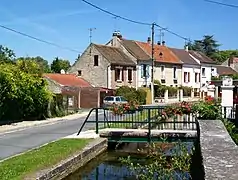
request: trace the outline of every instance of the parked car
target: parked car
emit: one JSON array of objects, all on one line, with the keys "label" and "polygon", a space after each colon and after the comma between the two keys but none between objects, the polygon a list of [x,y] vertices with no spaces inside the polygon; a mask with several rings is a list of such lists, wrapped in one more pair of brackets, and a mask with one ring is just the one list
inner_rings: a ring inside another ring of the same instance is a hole
[{"label": "parked car", "polygon": [[103,101],[103,107],[109,107],[115,104],[126,104],[129,102],[122,96],[106,96]]}]

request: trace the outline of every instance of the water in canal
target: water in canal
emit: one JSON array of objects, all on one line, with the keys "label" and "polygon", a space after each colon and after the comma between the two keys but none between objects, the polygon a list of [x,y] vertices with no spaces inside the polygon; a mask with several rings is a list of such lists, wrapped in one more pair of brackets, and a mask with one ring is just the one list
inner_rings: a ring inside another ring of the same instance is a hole
[{"label": "water in canal", "polygon": [[[124,165],[121,162],[119,158],[123,157],[127,158],[129,154],[130,155],[133,162],[137,162],[141,164],[146,163],[147,159],[142,157],[144,156],[140,154],[139,155],[134,153],[137,152],[138,148],[141,148],[145,144],[131,143],[123,146],[123,149],[108,151],[102,154],[91,161],[83,167],[79,169],[75,172],[71,174],[63,180],[135,180],[136,178],[135,174],[129,169]],[[166,149],[165,151],[167,155],[170,155],[172,150],[177,147],[175,146],[171,146],[171,147]],[[193,147],[193,143],[191,141],[190,143],[186,143],[186,146],[188,150],[190,153]],[[178,172],[178,174],[175,177],[171,178],[175,180],[180,179],[181,179]],[[190,175],[187,172],[188,176]]]}]

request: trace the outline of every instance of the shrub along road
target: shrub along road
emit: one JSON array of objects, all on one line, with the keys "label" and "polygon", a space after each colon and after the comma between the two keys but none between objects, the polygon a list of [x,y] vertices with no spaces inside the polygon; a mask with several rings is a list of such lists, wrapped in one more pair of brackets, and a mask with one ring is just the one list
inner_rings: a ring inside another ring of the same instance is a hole
[{"label": "shrub along road", "polygon": [[[81,118],[76,118],[72,120],[66,121],[62,121],[54,124],[50,124],[43,126],[36,126],[21,130],[9,133],[3,134],[0,135],[0,160],[4,159],[9,157],[26,151],[30,149],[35,148],[44,144],[58,139],[72,134],[77,132],[83,123],[86,117],[87,116],[79,117]],[[87,124],[83,130],[86,130],[91,129],[95,127],[95,125],[91,123]],[[91,113],[90,120],[94,120],[95,118],[95,113]],[[99,119],[104,117],[103,113],[100,113],[99,118]]]}]

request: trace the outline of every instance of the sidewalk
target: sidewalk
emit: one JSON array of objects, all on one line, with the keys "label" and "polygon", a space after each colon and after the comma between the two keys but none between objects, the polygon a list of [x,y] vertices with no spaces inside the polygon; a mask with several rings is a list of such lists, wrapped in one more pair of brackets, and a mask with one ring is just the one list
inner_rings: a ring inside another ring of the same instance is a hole
[{"label": "sidewalk", "polygon": [[28,121],[24,121],[16,123],[13,123],[9,125],[4,125],[0,126],[0,134],[5,133],[9,133],[18,130],[20,130],[35,126],[42,126],[46,125],[53,124],[63,121],[68,121],[77,119],[88,115],[89,111],[90,110],[85,110],[85,111],[78,113],[62,117],[51,118],[44,120]]}]

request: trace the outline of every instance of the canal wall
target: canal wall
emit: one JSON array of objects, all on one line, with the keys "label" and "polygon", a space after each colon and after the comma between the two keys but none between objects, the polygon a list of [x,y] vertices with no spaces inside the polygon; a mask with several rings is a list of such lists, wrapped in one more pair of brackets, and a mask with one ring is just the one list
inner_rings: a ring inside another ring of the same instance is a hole
[{"label": "canal wall", "polygon": [[91,142],[79,152],[77,154],[73,154],[72,156],[60,162],[55,166],[51,168],[43,170],[44,171],[39,172],[36,174],[34,179],[39,180],[62,179],[79,168],[83,166],[91,160],[106,150],[108,145],[107,140],[108,139],[102,138],[97,138]]},{"label": "canal wall", "polygon": [[238,146],[234,142],[227,131],[222,121],[218,120],[199,120],[200,132],[200,143],[201,151],[203,166],[204,166],[205,180],[219,180],[223,179],[228,180],[238,180]]}]

